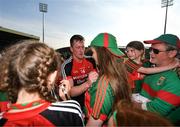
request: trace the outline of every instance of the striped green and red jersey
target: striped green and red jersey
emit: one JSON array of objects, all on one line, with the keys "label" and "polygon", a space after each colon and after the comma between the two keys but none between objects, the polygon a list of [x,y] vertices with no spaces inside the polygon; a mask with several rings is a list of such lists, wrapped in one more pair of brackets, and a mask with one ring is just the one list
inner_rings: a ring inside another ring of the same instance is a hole
[{"label": "striped green and red jersey", "polygon": [[101,76],[96,82],[92,84],[92,86],[85,94],[85,106],[86,116],[88,119],[91,115],[94,119],[99,119],[103,121],[107,121],[110,117],[112,114],[112,108],[114,101],[114,97],[115,99],[112,88],[107,77],[103,76]]},{"label": "striped green and red jersey", "polygon": [[[141,83],[140,75],[141,74],[136,71],[141,67],[143,66],[136,63],[132,60],[127,57],[128,56],[123,56],[123,61],[124,59],[123,63],[124,63],[128,73],[128,81],[132,90],[137,88],[138,89],[142,89],[140,88],[139,87],[141,86],[140,82]],[[139,86],[137,87],[136,88],[136,85]],[[139,90],[135,90],[137,91]]]},{"label": "striped green and red jersey", "polygon": [[145,97],[151,100],[151,101],[144,104],[143,105],[144,108],[150,111],[159,113],[159,114],[163,116],[167,116],[173,109],[179,106],[180,106],[180,79],[179,79],[176,71],[174,70],[170,70],[168,71],[167,71],[159,73],[146,76],[143,83],[142,89],[140,94]]},{"label": "striped green and red jersey", "polygon": [[[136,70],[135,70],[128,75],[131,75],[134,82],[134,87],[135,87],[133,91],[135,93],[139,93],[140,92],[142,87],[142,83],[144,78],[142,78],[142,75],[146,76],[144,74],[140,73]],[[138,64],[136,64],[142,67],[148,68],[152,66],[152,65],[148,59],[144,59],[143,61],[142,59],[142,65]]]}]

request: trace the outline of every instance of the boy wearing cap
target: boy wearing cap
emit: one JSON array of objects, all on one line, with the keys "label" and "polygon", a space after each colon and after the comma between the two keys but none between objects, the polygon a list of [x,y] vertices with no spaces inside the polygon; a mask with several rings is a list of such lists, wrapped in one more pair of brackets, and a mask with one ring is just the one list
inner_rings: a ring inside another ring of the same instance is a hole
[{"label": "boy wearing cap", "polygon": [[[180,80],[177,73],[176,69],[172,69],[170,70],[146,76],[142,85],[142,89],[140,94],[144,97],[146,97],[149,101],[141,103],[135,103],[137,106],[149,111],[156,112],[163,116],[168,116],[171,111],[180,106]],[[154,64],[158,67],[163,67],[168,65],[176,61],[176,56],[178,51],[180,47],[180,42],[179,38],[175,35],[169,34],[165,34],[153,40],[145,41],[144,42],[144,43],[149,44],[151,44],[150,51],[150,62]]]}]

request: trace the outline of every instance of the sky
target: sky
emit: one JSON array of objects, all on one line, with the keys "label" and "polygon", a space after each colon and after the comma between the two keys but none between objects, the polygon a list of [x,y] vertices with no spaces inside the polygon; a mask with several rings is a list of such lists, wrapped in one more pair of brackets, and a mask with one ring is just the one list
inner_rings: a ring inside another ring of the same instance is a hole
[{"label": "sky", "polygon": [[[85,39],[85,46],[88,46],[95,36],[100,33],[105,32],[111,33],[115,36],[117,40],[118,46],[125,46],[131,41],[138,40],[140,41],[153,39],[159,36],[164,33],[165,16],[166,8],[161,8],[161,0],[0,0],[0,26],[41,37],[40,38],[42,41],[42,14],[39,10],[39,3],[44,3],[48,4],[48,11],[45,15],[45,31],[44,39],[46,44],[56,49],[69,46],[69,41],[71,37],[75,34],[81,34]],[[174,34],[180,37],[180,0],[174,0],[173,5],[168,8],[167,19],[166,33]]]}]

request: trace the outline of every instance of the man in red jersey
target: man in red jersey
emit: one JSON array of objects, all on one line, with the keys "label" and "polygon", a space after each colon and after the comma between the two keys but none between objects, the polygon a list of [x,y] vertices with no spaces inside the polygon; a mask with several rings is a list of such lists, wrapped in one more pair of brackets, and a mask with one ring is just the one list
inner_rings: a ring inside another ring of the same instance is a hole
[{"label": "man in red jersey", "polygon": [[82,110],[84,106],[84,94],[87,89],[91,86],[92,82],[96,80],[98,76],[97,72],[96,71],[96,65],[94,59],[90,56],[85,56],[84,54],[85,50],[84,43],[84,37],[80,35],[73,35],[70,40],[70,49],[72,53],[72,56],[64,62],[61,69],[62,71],[63,78],[65,78],[69,80],[71,84],[71,89],[69,93],[72,98],[72,99],[76,100],[80,103]]}]

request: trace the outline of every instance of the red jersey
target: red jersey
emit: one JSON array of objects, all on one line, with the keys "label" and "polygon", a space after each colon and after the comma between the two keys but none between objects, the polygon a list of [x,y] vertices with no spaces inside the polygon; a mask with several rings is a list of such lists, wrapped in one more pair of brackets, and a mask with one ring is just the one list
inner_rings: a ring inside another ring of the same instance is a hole
[{"label": "red jersey", "polygon": [[9,109],[7,112],[0,114],[0,126],[46,126],[50,127],[59,126],[84,126],[82,115],[82,110],[81,112],[80,106],[77,102],[72,100],[59,102],[54,103],[50,103],[43,100],[43,103],[41,99],[41,103],[40,105],[33,108],[34,107],[31,107],[23,108],[23,110],[19,109]]},{"label": "red jersey", "polygon": [[[70,79],[68,78],[72,78],[74,83],[74,86],[77,86],[82,84],[87,81],[88,74],[92,71],[95,71],[96,69],[96,65],[94,59],[90,56],[85,56],[85,57],[80,63],[72,58],[72,55],[70,58],[65,61],[62,65],[62,68],[61,69],[63,78]],[[82,108],[84,105],[84,95],[85,97],[84,93],[79,96],[71,98],[79,102]]]}]

